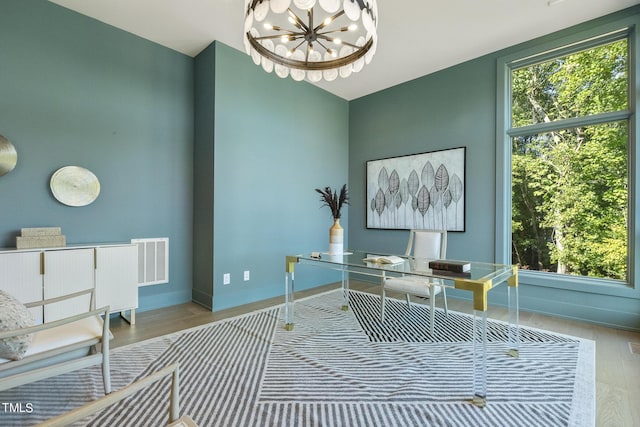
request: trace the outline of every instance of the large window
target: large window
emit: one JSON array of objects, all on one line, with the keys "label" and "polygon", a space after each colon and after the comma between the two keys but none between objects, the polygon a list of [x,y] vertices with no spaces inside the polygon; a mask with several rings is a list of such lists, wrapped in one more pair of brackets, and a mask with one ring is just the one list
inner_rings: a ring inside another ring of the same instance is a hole
[{"label": "large window", "polygon": [[507,69],[509,89],[507,138],[510,143],[510,170],[511,262],[523,269],[628,282],[629,267],[630,191],[630,110],[629,101],[630,61],[628,31],[620,31],[508,63]]}]

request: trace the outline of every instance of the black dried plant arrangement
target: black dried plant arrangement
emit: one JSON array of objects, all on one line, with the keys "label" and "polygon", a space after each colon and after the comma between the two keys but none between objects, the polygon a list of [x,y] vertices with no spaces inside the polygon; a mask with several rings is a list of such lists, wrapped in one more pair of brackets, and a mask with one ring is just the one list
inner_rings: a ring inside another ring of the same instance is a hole
[{"label": "black dried plant arrangement", "polygon": [[314,190],[321,195],[320,201],[323,202],[322,206],[328,206],[330,209],[334,220],[341,218],[341,210],[344,205],[349,205],[348,199],[349,199],[347,191],[346,184],[344,184],[341,189],[339,194],[335,191],[334,191],[328,186],[323,189],[318,188]]}]

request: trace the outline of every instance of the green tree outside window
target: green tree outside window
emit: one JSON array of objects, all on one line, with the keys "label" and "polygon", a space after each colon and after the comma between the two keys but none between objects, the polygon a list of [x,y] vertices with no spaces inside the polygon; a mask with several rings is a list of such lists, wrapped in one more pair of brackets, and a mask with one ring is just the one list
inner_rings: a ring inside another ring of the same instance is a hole
[{"label": "green tree outside window", "polygon": [[511,126],[517,136],[512,136],[512,261],[524,269],[620,280],[627,279],[628,249],[629,176],[628,121],[617,118],[611,120],[607,114],[628,109],[628,47],[627,38],[535,64],[511,70]]}]

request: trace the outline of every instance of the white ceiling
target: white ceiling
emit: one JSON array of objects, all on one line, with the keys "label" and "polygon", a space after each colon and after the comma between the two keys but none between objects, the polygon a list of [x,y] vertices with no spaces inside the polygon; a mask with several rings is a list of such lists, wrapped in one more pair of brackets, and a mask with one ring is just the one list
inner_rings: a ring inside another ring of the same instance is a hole
[{"label": "white ceiling", "polygon": [[[501,49],[543,35],[640,3],[640,0],[443,0],[437,2],[422,0],[378,0],[379,16],[378,32],[379,40],[377,52],[371,63],[360,72],[346,79],[339,78],[332,82],[321,82],[316,85],[348,101]],[[242,37],[244,14],[244,0],[49,0],[55,3],[193,57],[215,40],[244,52]]]}]

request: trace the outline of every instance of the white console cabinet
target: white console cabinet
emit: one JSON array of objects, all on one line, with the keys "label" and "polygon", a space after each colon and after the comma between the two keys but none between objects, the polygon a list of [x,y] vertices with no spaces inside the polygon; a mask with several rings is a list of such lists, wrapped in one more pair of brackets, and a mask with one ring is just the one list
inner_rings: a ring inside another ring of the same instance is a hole
[{"label": "white console cabinet", "polygon": [[[41,254],[38,252],[14,252],[0,252],[0,289],[4,290],[15,297],[23,303],[39,301],[43,299],[42,283],[43,279],[41,272]],[[43,323],[43,317],[42,306],[30,309],[35,318],[37,323]]]},{"label": "white console cabinet", "polygon": [[138,245],[130,244],[120,246],[96,247],[96,268],[95,272],[96,294],[96,306],[99,307],[109,304],[111,312],[119,312],[124,315],[125,311],[130,310],[130,323],[135,325],[135,310],[138,306]]},{"label": "white console cabinet", "polygon": [[[110,312],[120,312],[123,316],[126,311],[130,310],[130,323],[135,324],[135,310],[138,306],[138,261],[137,246],[129,244],[93,245],[71,246],[61,248],[31,249],[0,249],[0,289],[5,290],[23,302],[28,302],[51,298],[71,293],[91,287],[95,287],[96,307],[110,305]],[[32,309],[37,320],[49,322],[81,312],[82,308],[89,305],[88,295],[86,304],[80,303],[75,299],[70,302],[62,302],[46,306],[43,312],[41,308]]]},{"label": "white console cabinet", "polygon": [[[43,251],[43,294],[45,300],[77,292],[94,286],[94,248],[84,248],[83,249],[61,250],[53,250]],[[57,320],[73,315],[82,313],[89,305],[89,294],[81,299],[77,298],[45,306],[44,311],[44,318],[46,322]],[[96,298],[96,307],[100,307],[99,303]]]}]

